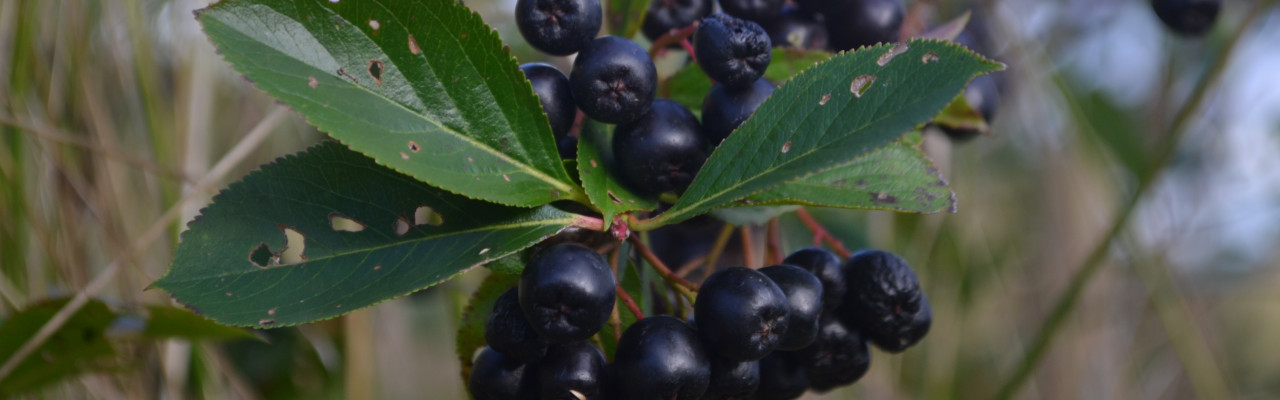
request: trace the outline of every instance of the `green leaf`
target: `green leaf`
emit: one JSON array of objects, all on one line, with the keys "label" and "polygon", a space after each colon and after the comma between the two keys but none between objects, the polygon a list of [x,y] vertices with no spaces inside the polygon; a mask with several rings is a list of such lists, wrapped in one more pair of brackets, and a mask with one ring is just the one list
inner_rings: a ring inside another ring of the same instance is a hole
[{"label": "green leaf", "polygon": [[714,152],[689,188],[672,208],[650,222],[650,227],[676,222],[698,215],[785,182],[850,163],[859,157],[892,142],[931,118],[956,97],[971,78],[1003,67],[968,50],[950,43],[930,40],[913,40],[893,45],[884,44],[840,54],[801,73],[780,88]]},{"label": "green leaf", "polygon": [[[786,204],[928,213],[946,209],[955,210],[955,195],[929,159],[917,147],[909,136],[856,159],[853,163],[789,182],[766,191],[749,196],[744,202],[750,204]],[[917,139],[920,134],[913,134]]]},{"label": "green leaf", "polygon": [[459,327],[455,344],[456,354],[460,362],[462,379],[465,383],[469,377],[476,351],[487,345],[484,335],[485,326],[489,318],[497,298],[519,282],[520,275],[516,274],[490,273],[483,281],[471,297],[459,323]]},{"label": "green leaf", "polygon": [[461,3],[453,0],[372,0],[350,1],[299,0],[240,0],[220,2],[199,13],[199,23],[226,60],[263,90],[295,109],[317,128],[382,164],[435,186],[469,197],[516,206],[537,206],[553,200],[581,196],[560,162],[549,125],[530,86],[496,33]]},{"label": "green leaf", "polygon": [[[116,316],[102,301],[90,300],[47,340],[0,382],[0,398],[5,398],[38,389],[42,387],[82,373],[120,369],[115,350],[103,335]],[[64,298],[37,303],[12,315],[0,325],[0,360],[7,360],[65,305],[70,301]]]},{"label": "green leaf", "polygon": [[[696,63],[690,63],[682,69],[663,82],[659,89],[660,96],[676,102],[690,109],[696,114],[700,114],[703,99],[712,87],[712,82]],[[776,85],[781,85],[798,73],[814,65],[831,57],[830,53],[820,51],[804,50],[785,48],[776,48],[772,50],[771,61],[765,73],[764,77]]]},{"label": "green leaf", "polygon": [[220,193],[183,234],[171,271],[152,285],[165,290],[193,310],[221,323],[237,326],[280,327],[330,318],[440,283],[465,270],[515,253],[553,234],[572,222],[571,215],[547,206],[531,209],[509,207],[468,199],[439,190],[382,166],[336,143],[328,141],[296,156],[286,157],[257,171]]},{"label": "green leaf", "polygon": [[601,211],[606,227],[611,224],[615,215],[628,211],[641,210],[653,210],[656,206],[656,199],[639,195],[628,188],[613,176],[612,126],[587,119],[584,123],[580,133],[577,167],[586,192],[591,201]]},{"label": "green leaf", "polygon": [[832,57],[833,55],[824,51],[806,50],[791,48],[776,48],[772,51],[770,64],[766,69],[764,77],[777,85],[781,85],[799,73],[815,65]]},{"label": "green leaf", "polygon": [[963,93],[961,93],[932,120],[933,123],[942,126],[958,129],[967,129],[976,131],[985,134],[989,132],[989,127],[986,120],[983,116],[980,111],[974,109],[968,103]]},{"label": "green leaf", "polygon": [[650,0],[605,0],[605,13],[606,25],[610,34],[626,38],[631,38],[635,36],[642,25],[646,15]]},{"label": "green leaf", "polygon": [[797,210],[800,206],[792,205],[784,205],[780,206],[749,206],[717,209],[710,212],[714,217],[729,224],[738,226],[747,225],[763,225],[773,219],[784,214]]},{"label": "green leaf", "polygon": [[222,325],[207,319],[187,310],[171,307],[154,306],[146,308],[145,324],[139,333],[143,338],[154,339],[180,338],[190,340],[231,340],[248,339],[259,340],[259,338],[246,330]]}]

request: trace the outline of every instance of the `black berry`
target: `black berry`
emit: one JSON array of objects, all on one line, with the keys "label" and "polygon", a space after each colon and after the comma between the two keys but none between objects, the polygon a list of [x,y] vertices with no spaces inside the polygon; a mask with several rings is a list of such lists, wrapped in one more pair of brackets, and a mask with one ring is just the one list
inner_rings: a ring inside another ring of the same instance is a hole
[{"label": "black berry", "polygon": [[547,341],[541,337],[527,321],[519,303],[517,289],[513,287],[499,297],[496,301],[491,315],[485,327],[485,338],[490,348],[500,352],[522,363],[536,362],[545,355],[548,345]]},{"label": "black berry", "polygon": [[725,13],[732,15],[736,17],[759,22],[767,22],[776,18],[785,3],[785,0],[718,0]]},{"label": "black berry", "polygon": [[468,389],[475,400],[493,400],[536,399],[536,382],[525,375],[532,368],[491,348],[485,348],[480,353],[472,367],[467,384]]},{"label": "black berry", "polygon": [[598,34],[603,22],[601,4],[599,0],[517,0],[515,18],[521,34],[532,47],[552,55],[565,56],[579,51]]},{"label": "black berry", "polygon": [[605,123],[618,124],[632,121],[647,112],[654,99],[657,83],[657,72],[652,60],[644,49],[630,40],[615,36],[604,36],[591,41],[576,57],[570,77],[570,84],[577,106],[588,116]]},{"label": "black berry", "polygon": [[542,249],[531,258],[522,273],[518,291],[520,303],[527,319],[536,331],[550,342],[560,344],[584,340],[598,332],[610,316],[615,303],[615,279],[605,259],[593,250],[581,245],[564,243]]},{"label": "black berry", "polygon": [[835,254],[822,248],[812,247],[798,250],[789,255],[783,260],[783,264],[792,265],[805,269],[817,277],[823,287],[823,312],[832,312],[842,303],[846,290],[846,284],[840,258]]},{"label": "black berry", "polygon": [[767,33],[759,24],[721,13],[717,13],[704,18],[693,35],[693,44],[697,63],[711,79],[724,85],[735,88],[749,86],[763,75],[771,60],[771,42]]},{"label": "black berry", "polygon": [[819,319],[823,309],[823,286],[817,277],[802,268],[790,265],[774,265],[759,270],[777,285],[785,295],[789,306],[789,318],[787,332],[778,345],[778,350],[797,350],[810,345],[815,339],[818,333]]},{"label": "black berry", "polygon": [[547,116],[556,140],[566,137],[572,127],[576,114],[577,109],[573,99],[568,80],[557,68],[541,63],[529,63],[519,66],[531,83],[534,91],[538,96],[543,109]]},{"label": "black berry", "polygon": [[756,391],[760,381],[759,361],[734,361],[712,355],[711,360],[711,370],[710,383],[703,399],[712,400],[750,399]]},{"label": "black berry", "polygon": [[711,351],[720,357],[740,361],[759,360],[777,348],[788,329],[789,309],[785,295],[768,277],[758,271],[740,267],[732,267],[714,273],[703,282],[694,305],[694,314],[699,326],[698,333]]},{"label": "black berry", "polygon": [[554,346],[548,351],[547,355],[537,366],[539,392],[542,400],[578,400],[582,398],[593,399],[600,398],[604,390],[604,382],[606,374],[606,364],[603,354],[595,347],[584,340],[567,344]]},{"label": "black berry", "polygon": [[796,359],[805,369],[815,389],[828,390],[836,386],[852,384],[868,371],[870,364],[870,352],[865,340],[856,330],[849,328],[837,318],[830,316],[822,318],[820,333],[812,345],[795,353]]},{"label": "black berry", "polygon": [[795,399],[802,395],[810,386],[810,380],[804,368],[795,361],[792,354],[785,352],[774,352],[760,361],[760,383],[757,389],[754,399],[759,400],[778,400]]},{"label": "black berry", "polygon": [[906,9],[901,0],[843,0],[832,6],[824,15],[833,50],[849,50],[881,43],[895,43],[900,37],[900,31]]},{"label": "black berry", "polygon": [[824,23],[818,20],[815,14],[793,6],[783,7],[780,17],[766,25],[766,29],[771,39],[773,46],[813,50],[823,50],[829,46],[829,37],[827,29]]},{"label": "black berry", "polygon": [[638,119],[618,126],[614,134],[612,143],[616,169],[620,177],[639,193],[656,194],[673,191],[683,191],[691,183],[708,156],[709,151],[698,120],[689,110],[674,101],[659,99],[654,101],[649,111]]},{"label": "black berry", "polygon": [[709,384],[711,371],[708,355],[694,329],[683,321],[670,316],[658,315],[641,320],[629,327],[623,334],[617,345],[614,364],[617,393],[624,399],[698,399],[704,394]]},{"label": "black berry", "polygon": [[719,145],[734,130],[751,116],[755,111],[775,90],[774,86],[766,80],[760,78],[752,85],[736,89],[731,89],[721,84],[714,85],[704,99],[702,107],[702,117],[703,129],[709,143],[714,147]]},{"label": "black berry", "polygon": [[877,346],[889,352],[899,352],[914,344],[927,333],[931,323],[931,310],[914,273],[906,262],[892,253],[876,250],[864,250],[853,255],[843,266],[847,287],[846,297],[840,313],[852,326],[860,331]]},{"label": "black berry", "polygon": [[1212,27],[1221,6],[1222,0],[1152,0],[1152,6],[1156,14],[1164,24],[1177,33],[1192,36],[1202,36]]},{"label": "black berry", "polygon": [[713,8],[713,0],[651,0],[640,31],[649,39],[654,40],[672,30],[686,27],[710,14]]}]

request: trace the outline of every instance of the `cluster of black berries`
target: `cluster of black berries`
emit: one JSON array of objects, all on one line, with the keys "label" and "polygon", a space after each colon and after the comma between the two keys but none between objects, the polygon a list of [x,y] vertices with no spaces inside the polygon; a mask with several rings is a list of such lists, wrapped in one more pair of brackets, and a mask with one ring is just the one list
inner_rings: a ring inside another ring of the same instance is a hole
[{"label": "cluster of black berries", "polygon": [[[799,0],[791,4],[784,0],[719,0],[720,9],[725,13],[763,26],[775,46],[820,50],[848,50],[863,46],[897,41],[905,12],[902,0]],[[683,28],[711,14],[714,0],[652,0],[644,21],[643,32],[651,41],[676,29]]]},{"label": "cluster of black berries", "polygon": [[824,391],[856,382],[870,368],[869,342],[889,352],[900,352],[918,342],[929,330],[932,312],[912,269],[899,257],[883,251],[861,251],[842,263],[834,253],[818,248],[803,249],[789,255],[782,264],[754,270],[736,266],[716,272],[701,284],[690,322],[667,315],[650,316],[635,323],[620,336],[612,365],[586,339],[600,330],[614,306],[615,281],[604,259],[586,246],[559,243],[537,253],[526,266],[519,285],[498,298],[484,335],[490,346],[481,352],[472,370],[468,385],[475,399],[791,399],[809,390]]}]

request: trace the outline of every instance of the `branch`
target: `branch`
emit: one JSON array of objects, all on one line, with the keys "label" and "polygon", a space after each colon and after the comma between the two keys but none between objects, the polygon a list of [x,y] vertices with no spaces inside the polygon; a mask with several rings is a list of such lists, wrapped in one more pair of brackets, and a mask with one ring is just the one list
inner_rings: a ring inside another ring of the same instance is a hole
[{"label": "branch", "polygon": [[824,241],[831,247],[843,258],[849,258],[852,254],[844,245],[827,231],[821,224],[816,221],[806,208],[802,207],[796,210],[796,214],[801,220],[814,234],[814,242],[815,246]]}]

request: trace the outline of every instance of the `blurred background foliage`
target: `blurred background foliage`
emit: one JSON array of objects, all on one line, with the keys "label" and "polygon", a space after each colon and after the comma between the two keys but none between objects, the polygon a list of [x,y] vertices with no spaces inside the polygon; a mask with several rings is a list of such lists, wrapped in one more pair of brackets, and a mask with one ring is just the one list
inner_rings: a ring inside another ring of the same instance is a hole
[{"label": "blurred background foliage", "polygon": [[[909,23],[933,25],[971,9],[982,52],[1009,65],[997,78],[1003,94],[991,136],[955,145],[936,132],[926,133],[926,148],[953,186],[959,201],[958,214],[898,215],[884,212],[813,210],[851,248],[874,247],[896,251],[915,265],[936,312],[932,332],[919,346],[901,355],[875,354],[872,370],[858,385],[814,398],[985,398],[996,394],[1014,374],[1060,298],[1135,194],[1142,194],[1074,306],[1062,315],[1048,350],[1014,398],[1043,399],[1280,398],[1280,224],[1280,173],[1272,160],[1280,151],[1280,13],[1250,0],[1228,0],[1214,29],[1203,40],[1180,37],[1165,31],[1144,0],[915,0]],[[156,306],[174,306],[165,293],[145,287],[167,270],[178,233],[219,188],[276,157],[297,151],[325,137],[237,75],[210,47],[191,15],[205,0],[0,0],[0,320],[13,324],[16,313],[88,290],[97,301],[84,311],[126,316]],[[116,318],[102,335],[110,351],[104,363],[73,362],[75,374],[18,397],[71,399],[292,398],[465,398],[452,348],[455,324],[467,295],[487,272],[479,268],[443,285],[334,320],[255,333],[261,340],[212,341],[112,335],[130,320]],[[569,59],[546,59],[523,43],[512,22],[513,0],[471,0],[467,3],[500,32],[521,62],[548,61],[568,71]],[[1163,166],[1156,154],[1205,74],[1221,75],[1189,113],[1180,145]],[[797,219],[782,219],[787,251],[810,244],[810,236]],[[1235,44],[1231,61],[1217,71],[1211,61]],[[0,350],[11,351],[26,335],[0,337]],[[60,356],[43,347],[33,357],[52,363]],[[1162,166],[1164,173],[1144,188],[1143,179]]]}]

